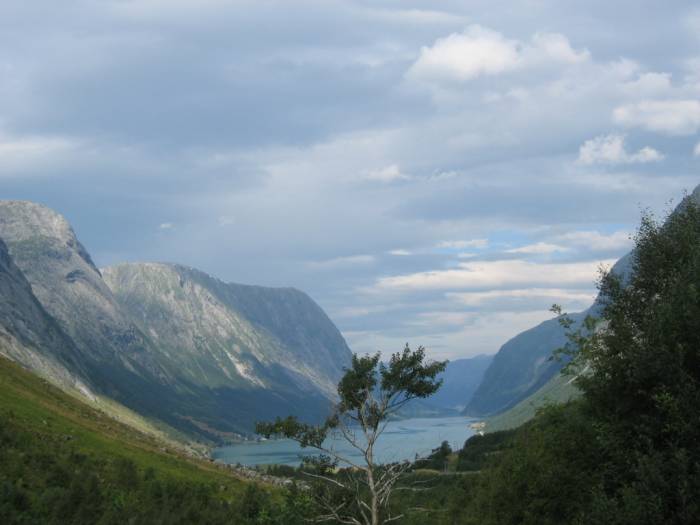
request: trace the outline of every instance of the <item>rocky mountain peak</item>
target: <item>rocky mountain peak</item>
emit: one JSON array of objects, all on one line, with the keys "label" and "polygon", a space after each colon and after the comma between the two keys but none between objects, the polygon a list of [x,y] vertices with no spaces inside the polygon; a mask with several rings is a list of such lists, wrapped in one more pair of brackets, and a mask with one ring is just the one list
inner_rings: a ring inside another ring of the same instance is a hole
[{"label": "rocky mountain peak", "polygon": [[7,242],[30,242],[40,239],[48,239],[75,251],[94,271],[98,271],[87,251],[78,240],[69,222],[59,213],[43,205],[29,201],[9,200],[2,200],[0,204],[0,231]]}]

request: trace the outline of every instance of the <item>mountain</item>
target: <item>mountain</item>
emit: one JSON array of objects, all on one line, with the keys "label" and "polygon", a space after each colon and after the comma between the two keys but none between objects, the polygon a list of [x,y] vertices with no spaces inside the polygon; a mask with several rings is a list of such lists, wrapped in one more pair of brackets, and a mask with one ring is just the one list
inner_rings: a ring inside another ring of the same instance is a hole
[{"label": "mountain", "polygon": [[80,362],[79,352],[71,340],[62,331],[53,318],[46,312],[33,293],[30,285],[12,260],[5,244],[0,239],[0,354],[25,364],[41,376],[67,389],[74,389],[90,395],[88,374]]},{"label": "mountain", "polygon": [[437,407],[461,411],[470,399],[480,384],[494,356],[490,355],[480,355],[470,358],[451,360],[440,377],[443,381],[442,387],[426,401]]},{"label": "mountain", "polygon": [[[534,394],[559,374],[564,362],[549,359],[553,351],[563,346],[567,341],[564,332],[557,319],[551,319],[512,338],[501,347],[487,370],[481,383],[463,412],[466,415],[479,417],[490,416],[506,411]],[[624,282],[633,270],[633,253],[628,253],[615,263],[611,271],[621,276]],[[596,316],[601,306],[599,297],[586,311],[569,315],[578,324],[588,315]],[[700,185],[687,197],[700,204]],[[685,198],[679,205],[677,209],[685,205]]]},{"label": "mountain", "polygon": [[494,432],[516,428],[533,418],[536,414],[537,410],[549,404],[560,404],[579,397],[582,393],[573,383],[574,377],[560,373],[557,373],[539,389],[507,410],[491,417],[486,420],[486,432]]},{"label": "mountain", "polygon": [[[565,334],[557,319],[550,319],[535,327],[519,334],[507,342],[501,347],[486,371],[482,381],[464,410],[465,415],[480,417],[500,413],[512,407],[538,390],[559,373],[564,363],[550,359],[553,351],[565,345],[567,341]],[[579,322],[584,319],[588,311],[570,315],[574,321]]]},{"label": "mountain", "polygon": [[0,201],[0,239],[4,240],[3,286],[12,292],[0,297],[2,332],[13,336],[4,354],[62,384],[86,385],[86,391],[128,407],[154,422],[209,441],[219,441],[250,432],[256,420],[292,413],[310,421],[326,415],[334,386],[351,353],[337,329],[319,307],[303,293],[293,290],[228,285],[195,270],[173,265],[126,265],[105,270],[106,280],[66,220],[56,212],[36,203],[17,201]]},{"label": "mountain", "polygon": [[150,336],[165,361],[175,364],[181,376],[191,383],[215,388],[230,385],[252,388],[283,388],[286,380],[302,391],[320,390],[331,399],[344,365],[350,361],[350,351],[339,332],[321,309],[305,294],[295,289],[276,289],[225,283],[200,271],[178,265],[155,263],[131,263],[103,269],[104,278],[122,308],[139,328]]},{"label": "mountain", "polygon": [[[552,359],[553,352],[567,343],[566,335],[558,319],[550,319],[513,337],[500,348],[486,372],[482,381],[464,410],[464,414],[477,417],[490,416],[509,410],[534,394],[558,376],[566,361],[562,360]],[[574,322],[574,329],[589,315],[595,317],[601,306],[597,298],[595,303],[583,312],[568,314]],[[632,254],[626,254],[610,270],[625,278],[631,270]]]}]

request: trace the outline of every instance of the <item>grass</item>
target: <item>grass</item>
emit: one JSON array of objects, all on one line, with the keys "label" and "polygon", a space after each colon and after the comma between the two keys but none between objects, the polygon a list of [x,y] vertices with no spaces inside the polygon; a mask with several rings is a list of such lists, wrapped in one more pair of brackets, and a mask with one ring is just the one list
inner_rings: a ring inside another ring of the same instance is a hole
[{"label": "grass", "polygon": [[539,409],[549,404],[561,404],[579,397],[581,393],[572,383],[572,376],[557,374],[537,391],[511,408],[486,420],[486,432],[493,432],[517,428],[534,417]]},{"label": "grass", "polygon": [[197,459],[153,436],[135,429],[76,399],[5,358],[0,358],[0,418],[11,420],[14,428],[43,440],[70,443],[71,448],[89,456],[98,456],[102,459],[124,458],[132,461],[141,469],[154,469],[170,477],[191,481],[214,482],[226,485],[233,490],[239,490],[243,483],[220,467],[204,459]]}]

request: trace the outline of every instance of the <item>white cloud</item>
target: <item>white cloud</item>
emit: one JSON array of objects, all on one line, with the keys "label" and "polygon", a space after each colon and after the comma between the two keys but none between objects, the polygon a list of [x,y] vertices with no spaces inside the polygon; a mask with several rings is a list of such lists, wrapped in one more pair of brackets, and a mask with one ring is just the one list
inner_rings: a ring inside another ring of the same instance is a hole
[{"label": "white cloud", "polygon": [[693,152],[695,156],[700,156],[700,142],[698,142],[695,146]]},{"label": "white cloud", "polygon": [[634,80],[622,83],[622,90],[627,94],[637,97],[643,97],[656,96],[666,94],[672,89],[671,82],[671,73],[646,72],[641,74]]},{"label": "white cloud", "polygon": [[566,247],[554,244],[542,242],[532,244],[507,250],[506,253],[523,254],[548,254],[556,252],[563,252],[569,250]]},{"label": "white cloud", "polygon": [[554,239],[558,242],[579,247],[587,248],[596,251],[605,251],[631,249],[633,243],[628,232],[622,231],[618,231],[606,235],[596,231],[576,231],[557,236]]},{"label": "white cloud", "polygon": [[615,122],[627,127],[639,127],[651,131],[672,135],[689,135],[697,132],[700,127],[700,101],[689,99],[684,100],[647,100],[634,104],[619,106],[613,112],[613,118]]},{"label": "white cloud", "polygon": [[219,226],[223,227],[233,225],[236,221],[235,217],[233,216],[227,215],[223,215],[218,217],[218,222]]},{"label": "white cloud", "polygon": [[658,151],[648,146],[641,149],[634,153],[630,153],[625,150],[625,136],[620,134],[610,134],[601,136],[588,140],[580,147],[578,161],[583,164],[587,165],[598,164],[627,164],[657,162],[664,159],[664,155]]},{"label": "white cloud", "polygon": [[388,252],[390,255],[399,256],[408,256],[412,255],[412,252],[404,249],[394,249],[396,250],[391,250]]},{"label": "white cloud", "polygon": [[438,39],[432,46],[423,46],[418,58],[408,71],[407,76],[423,81],[448,80],[466,81],[481,76],[495,75],[545,63],[577,63],[589,59],[589,51],[575,51],[565,36],[555,33],[536,33],[528,44],[504,37],[501,33],[478,25],[471,25],[461,33],[453,33],[446,37]]},{"label": "white cloud", "polygon": [[[406,323],[423,329],[418,334],[414,331],[409,340],[413,344],[424,344],[431,358],[437,359],[466,357],[481,354],[494,354],[502,344],[515,335],[544,321],[553,317],[550,311],[544,309],[537,311],[511,312],[486,312],[481,315],[457,314],[450,313],[444,320],[453,324],[438,326],[442,312],[426,312],[422,314],[423,320]],[[342,331],[352,349],[359,353],[382,351],[392,352],[403,347],[407,339],[405,335],[391,336],[384,331]],[[461,330],[443,331],[448,326],[464,326]]]},{"label": "white cloud", "polygon": [[318,261],[314,261],[308,262],[308,265],[313,268],[322,269],[334,269],[344,267],[360,265],[367,265],[375,262],[375,257],[371,255],[363,254],[358,255],[339,257]]},{"label": "white cloud", "polygon": [[442,249],[460,249],[471,248],[482,249],[488,247],[489,243],[488,239],[474,239],[470,240],[460,240],[442,241],[437,244],[435,248]]},{"label": "white cloud", "polygon": [[472,292],[448,293],[447,297],[467,306],[473,307],[482,305],[486,302],[503,299],[525,299],[529,300],[546,298],[559,303],[569,303],[574,302],[587,304],[593,301],[596,295],[593,291],[589,292],[577,290],[571,290],[559,288],[521,288],[523,289],[501,290],[494,290],[483,292]]},{"label": "white cloud", "polygon": [[[525,286],[534,287],[558,285],[589,285],[594,282],[601,262],[595,261],[556,264],[552,263],[534,263],[522,260],[463,262],[453,269],[430,271],[381,278],[376,281],[374,289],[389,291],[413,291],[475,289]],[[607,265],[612,265],[615,260],[603,261]]]},{"label": "white cloud", "polygon": [[375,181],[385,183],[389,183],[401,180],[407,180],[411,177],[403,173],[402,173],[398,165],[393,164],[380,169],[367,172],[364,178],[367,180]]},{"label": "white cloud", "polygon": [[173,228],[174,226],[174,224],[170,222],[164,222],[159,225],[159,229],[164,230],[168,230]]},{"label": "white cloud", "polygon": [[81,143],[68,138],[51,136],[39,136],[17,137],[0,134],[0,173],[10,175],[15,171],[20,171],[29,167],[40,167],[52,164],[64,158],[69,154],[79,151]]}]

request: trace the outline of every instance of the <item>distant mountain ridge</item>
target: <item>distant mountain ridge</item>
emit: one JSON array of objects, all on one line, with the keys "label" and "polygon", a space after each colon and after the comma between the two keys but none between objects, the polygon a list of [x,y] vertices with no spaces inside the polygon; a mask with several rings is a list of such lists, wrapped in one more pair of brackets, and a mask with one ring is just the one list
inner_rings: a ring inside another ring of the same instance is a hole
[{"label": "distant mountain ridge", "polygon": [[0,299],[0,334],[7,333],[6,355],[62,385],[77,385],[125,405],[147,417],[194,436],[214,441],[251,431],[255,420],[293,413],[305,419],[317,419],[325,415],[343,367],[349,362],[351,353],[336,327],[308,296],[295,290],[229,285],[191,268],[153,263],[122,265],[100,272],[64,217],[42,205],[21,201],[0,201],[0,284],[6,292]]},{"label": "distant mountain ridge", "polygon": [[439,407],[459,411],[463,410],[465,406],[481,383],[485,373],[493,359],[494,355],[479,355],[474,357],[450,360],[447,365],[446,370],[438,377],[443,380],[442,386],[436,393],[425,401],[430,404]]}]

